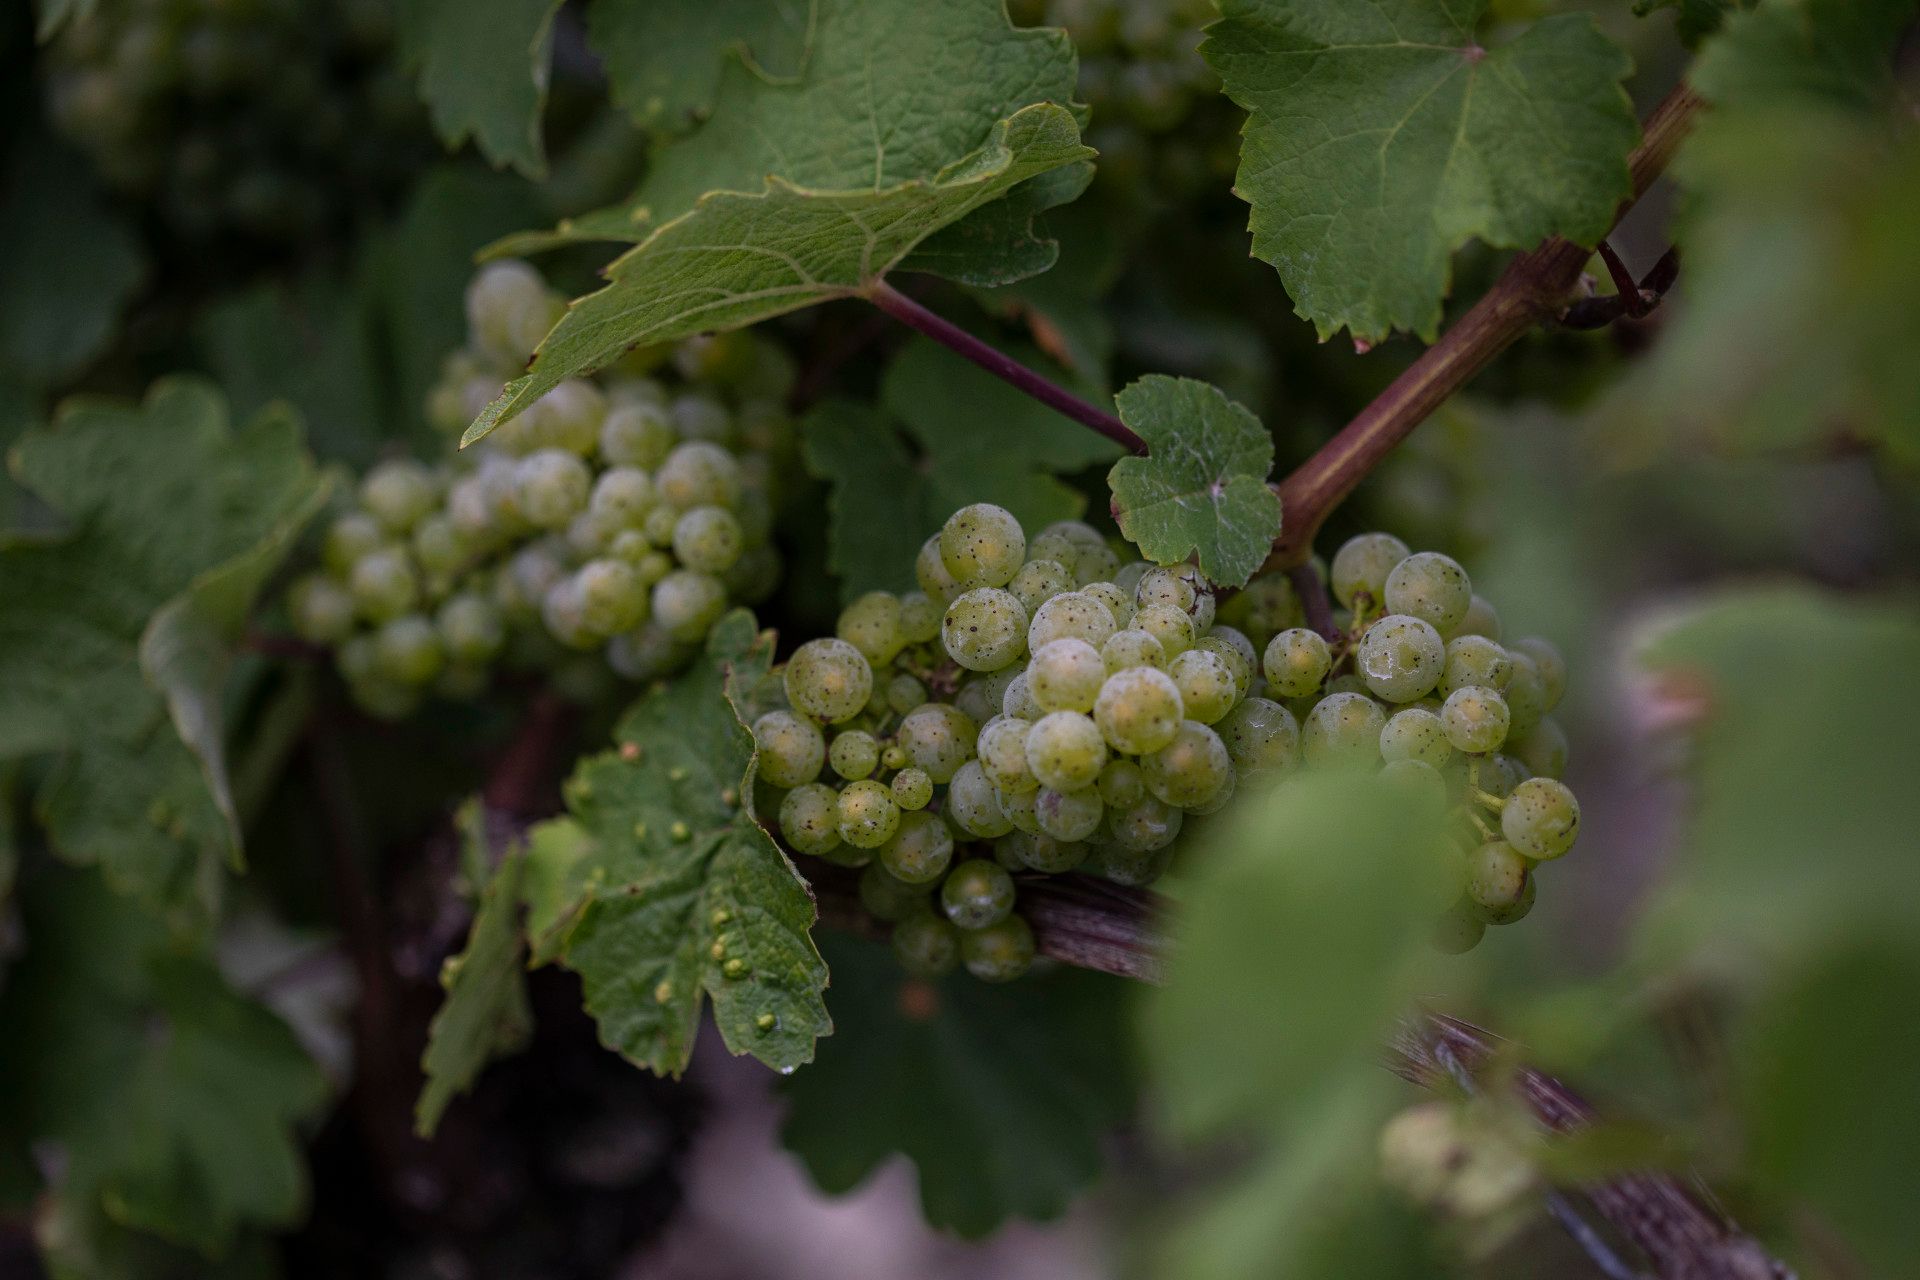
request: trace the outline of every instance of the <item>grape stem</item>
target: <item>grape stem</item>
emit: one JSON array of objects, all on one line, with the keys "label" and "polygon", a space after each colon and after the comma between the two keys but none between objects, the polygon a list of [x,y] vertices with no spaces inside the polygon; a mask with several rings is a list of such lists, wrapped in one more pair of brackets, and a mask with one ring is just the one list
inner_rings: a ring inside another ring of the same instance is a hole
[{"label": "grape stem", "polygon": [[867,287],[863,296],[881,311],[944,346],[1048,407],[1086,426],[1136,454],[1146,454],[1146,442],[1115,416],[1062,388],[880,280]]},{"label": "grape stem", "polygon": [[[1513,260],[1492,288],[1440,339],[1331,439],[1277,485],[1286,521],[1263,570],[1280,570],[1304,562],[1325,519],[1394,448],[1447,399],[1532,328],[1560,313],[1562,302],[1578,282],[1591,250],[1558,237]],[[1629,158],[1631,194],[1616,214],[1616,223],[1663,172],[1706,103],[1683,83],[1666,96],[1644,122],[1642,141]]]}]

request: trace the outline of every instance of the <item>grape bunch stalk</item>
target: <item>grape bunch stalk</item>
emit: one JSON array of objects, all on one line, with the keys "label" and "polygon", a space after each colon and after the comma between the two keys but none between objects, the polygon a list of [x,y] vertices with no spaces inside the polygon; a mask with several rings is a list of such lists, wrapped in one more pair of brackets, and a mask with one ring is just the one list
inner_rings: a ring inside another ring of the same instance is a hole
[{"label": "grape bunch stalk", "polygon": [[[385,461],[366,473],[349,508],[337,514],[325,533],[321,567],[294,583],[287,602],[296,633],[329,648],[357,703],[388,719],[409,714],[428,693],[467,699],[485,690],[493,667],[552,672],[561,689],[591,698],[614,675],[643,682],[684,666],[731,603],[757,603],[777,586],[782,564],[770,538],[779,478],[792,447],[792,426],[782,405],[794,373],[784,353],[766,340],[744,333],[633,352],[601,377],[565,381],[481,444],[431,465],[407,457]],[[430,419],[454,435],[520,366],[564,305],[530,266],[504,260],[482,268],[467,291],[470,345],[449,357],[427,407]]]}]

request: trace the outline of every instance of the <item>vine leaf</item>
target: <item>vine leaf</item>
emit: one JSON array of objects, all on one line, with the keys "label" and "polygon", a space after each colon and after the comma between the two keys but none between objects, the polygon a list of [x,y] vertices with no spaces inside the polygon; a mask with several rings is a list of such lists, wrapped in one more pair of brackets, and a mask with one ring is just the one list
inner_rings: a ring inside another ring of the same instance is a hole
[{"label": "vine leaf", "polygon": [[627,0],[594,0],[587,12],[589,42],[603,62],[613,100],[643,127],[680,131],[708,115],[719,91],[723,68],[733,59],[772,84],[796,82],[804,69],[813,36],[817,0],[658,0],[643,6]]},{"label": "vine leaf", "polygon": [[114,883],[169,905],[213,906],[222,864],[240,859],[239,835],[225,793],[219,690],[224,649],[260,587],[322,500],[325,486],[300,444],[300,424],[284,410],[266,412],[238,431],[231,430],[219,392],[197,379],[158,383],[140,407],[88,400],[69,402],[52,428],[27,434],[10,455],[16,477],[68,522],[54,536],[0,538],[0,599],[7,600],[6,626],[0,626],[0,758],[51,751],[61,757],[38,793],[38,808],[55,850],[73,861],[100,861]]},{"label": "vine leaf", "polygon": [[[659,149],[641,187],[620,207],[583,216],[553,235],[512,238],[501,247],[519,251],[606,236],[634,245],[608,268],[609,286],[576,302],[543,344],[528,375],[511,383],[466,432],[469,444],[568,376],[606,363],[633,345],[737,326],[856,292],[904,265],[914,248],[1028,181],[1089,160],[1070,101],[1075,77],[1074,52],[1062,31],[1013,28],[1001,0],[820,0],[804,76],[792,83],[773,82],[736,61],[723,69],[712,116],[693,139]],[[1035,247],[1029,227],[987,214],[968,237],[945,240],[931,268],[974,283],[1005,282],[1009,272],[1041,269],[1053,259],[1051,246]],[[1070,196],[1073,188],[1046,184],[1021,194],[1028,210]],[[996,68],[992,78],[974,74],[985,59]]]},{"label": "vine leaf", "polygon": [[728,680],[756,681],[771,668],[772,640],[743,609],[723,617],[710,635],[703,663],[641,698],[615,731],[621,748],[584,761],[566,787],[571,819],[538,832],[530,848],[529,880],[536,890],[535,947],[579,973],[604,1043],[650,1071],[679,1074],[689,1061],[703,1003],[709,1002],[727,1049],[783,1070],[812,1060],[815,1040],[832,1029],[821,996],[828,975],[809,935],[816,914],[808,886],[751,812],[753,738],[727,699]]},{"label": "vine leaf", "polygon": [[[911,578],[914,554],[951,512],[971,502],[992,502],[1009,509],[1029,529],[1083,514],[1086,500],[1079,491],[1054,478],[1114,458],[1119,447],[1071,422],[930,340],[916,337],[892,362],[883,382],[878,407],[844,400],[826,401],[811,414],[800,434],[809,471],[829,483],[829,561],[847,599],[873,589],[897,589]],[[1019,360],[1039,357],[1016,349],[1009,353]]]},{"label": "vine leaf", "polygon": [[1763,0],[1749,11],[1730,15],[1720,35],[1707,44],[1687,76],[1695,88],[1718,106],[1779,108],[1798,98],[1802,104],[1868,109],[1885,103],[1895,87],[1893,51],[1914,15],[1910,0]]},{"label": "vine leaf", "polygon": [[547,168],[540,127],[550,75],[553,21],[562,0],[399,0],[398,17],[404,56],[418,70],[421,96],[427,104],[436,131],[450,147],[472,138],[486,159],[496,167],[512,166],[531,178],[543,177]]},{"label": "vine leaf", "polygon": [[[1119,981],[1085,972],[1056,971],[1001,988],[988,988],[962,974],[930,985],[907,980],[885,947],[836,936],[826,945],[834,979],[831,995],[839,1030],[821,1046],[819,1060],[786,1083],[791,1108],[782,1136],[824,1190],[837,1194],[853,1189],[896,1151],[915,1162],[927,1222],[970,1238],[988,1234],[1010,1218],[1056,1218],[1100,1172],[1104,1137],[1129,1117],[1134,1097],[1124,991]],[[929,1095],[945,1100],[939,1107],[925,1105]]]},{"label": "vine leaf", "polygon": [[1148,559],[1164,564],[1178,563],[1197,551],[1199,566],[1211,581],[1224,585],[1243,586],[1264,561],[1281,526],[1281,501],[1266,482],[1274,458],[1271,438],[1254,414],[1209,384],[1189,379],[1150,374],[1123,389],[1116,398],[1120,419],[1150,445],[1147,458],[1121,458],[1108,478],[1121,531]]},{"label": "vine leaf", "polygon": [[1664,9],[1675,9],[1675,31],[1689,48],[1696,47],[1700,41],[1720,28],[1729,12],[1736,12],[1752,0],[1634,0],[1633,13],[1641,18]]},{"label": "vine leaf", "polygon": [[1398,328],[1434,339],[1449,285],[1451,253],[1473,237],[1500,248],[1527,248],[1557,234],[1590,246],[1606,234],[1617,206],[1631,191],[1626,159],[1639,134],[1631,104],[1621,86],[1632,60],[1584,15],[1550,16],[1501,47],[1484,47],[1475,31],[1489,0],[1222,0],[1223,20],[1210,28],[1201,50],[1231,98],[1248,111],[1236,190],[1250,205],[1255,255],[1276,267],[1300,315],[1312,321],[1324,340],[1346,327],[1358,340],[1378,341]]},{"label": "vine leaf", "polygon": [[297,1128],[316,1114],[328,1095],[325,1080],[283,1021],[230,988],[206,951],[181,949],[161,920],[86,872],[39,878],[22,898],[26,931],[32,942],[0,993],[0,1040],[36,1051],[0,1055],[0,1105],[7,1131],[59,1146],[65,1163],[53,1192],[79,1216],[103,1213],[118,1226],[156,1235],[214,1258],[229,1252],[247,1226],[290,1226],[306,1207],[305,1160]]},{"label": "vine leaf", "polygon": [[432,1020],[421,1064],[425,1082],[415,1108],[416,1132],[431,1138],[447,1106],[470,1087],[489,1061],[518,1051],[526,1042],[533,1028],[524,979],[525,939],[519,924],[527,854],[521,843],[510,844],[494,868],[484,809],[472,801],[458,815],[468,876],[477,878],[477,907],[465,949],[446,963],[440,977],[447,998]]}]

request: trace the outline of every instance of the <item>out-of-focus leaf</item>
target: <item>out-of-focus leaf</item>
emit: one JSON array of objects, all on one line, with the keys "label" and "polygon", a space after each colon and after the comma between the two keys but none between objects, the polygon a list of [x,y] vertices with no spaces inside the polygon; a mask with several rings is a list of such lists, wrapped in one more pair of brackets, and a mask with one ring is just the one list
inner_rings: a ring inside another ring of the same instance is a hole
[{"label": "out-of-focus leaf", "polygon": [[793,83],[804,70],[815,20],[816,0],[671,0],[636,6],[628,0],[594,0],[588,10],[589,41],[604,63],[613,100],[643,126],[678,131],[707,116],[719,91],[723,68],[736,58],[748,71],[775,83]]},{"label": "out-of-focus leaf", "polygon": [[1777,109],[1797,105],[1866,108],[1885,102],[1894,87],[1892,54],[1899,37],[1915,16],[1912,0],[1762,0],[1750,11],[1728,15],[1723,31],[1704,47],[1688,78],[1703,95],[1720,107]]},{"label": "out-of-focus leaf", "polygon": [[1752,0],[1636,0],[1633,11],[1638,17],[1669,9],[1675,10],[1675,30],[1685,44],[1693,48],[1704,38],[1718,30],[1728,14],[1750,4]]},{"label": "out-of-focus leaf", "polygon": [[496,167],[513,166],[531,177],[544,176],[546,164],[541,127],[550,72],[553,21],[561,0],[400,0],[399,13],[403,50],[419,73],[421,98],[427,103],[436,131],[451,146],[472,137],[482,154]]}]

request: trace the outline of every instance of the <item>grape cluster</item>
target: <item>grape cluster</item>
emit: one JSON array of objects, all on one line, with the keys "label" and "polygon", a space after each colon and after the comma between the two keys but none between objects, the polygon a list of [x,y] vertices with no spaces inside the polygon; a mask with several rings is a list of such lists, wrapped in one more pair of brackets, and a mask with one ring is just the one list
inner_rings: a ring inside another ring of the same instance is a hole
[{"label": "grape cluster", "polygon": [[[654,679],[683,665],[731,602],[757,603],[777,585],[781,564],[770,539],[776,483],[793,440],[783,401],[793,374],[784,352],[742,332],[634,353],[598,379],[568,379],[477,445],[434,467],[407,458],[383,462],[364,476],[352,507],[336,516],[325,535],[322,569],[295,582],[288,600],[292,623],[303,639],[330,647],[356,701],[375,715],[403,717],[429,692],[465,698],[485,690],[495,663],[590,677],[607,669],[632,680]],[[450,358],[429,403],[430,417],[457,432],[524,361],[563,304],[531,267],[510,260],[483,267],[468,290],[470,345]]]},{"label": "grape cluster", "polygon": [[343,228],[359,202],[397,192],[432,151],[423,113],[393,54],[392,0],[102,0],[68,22],[47,52],[44,81],[48,113],[57,130],[89,156],[107,184],[152,204],[165,226],[189,243],[224,242],[235,234],[255,243],[295,245]]}]

